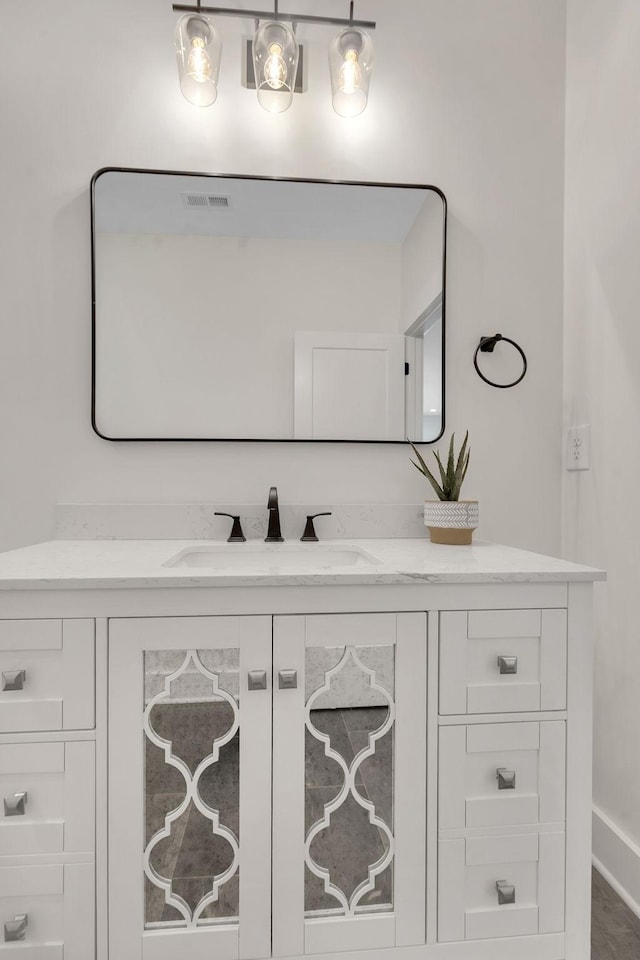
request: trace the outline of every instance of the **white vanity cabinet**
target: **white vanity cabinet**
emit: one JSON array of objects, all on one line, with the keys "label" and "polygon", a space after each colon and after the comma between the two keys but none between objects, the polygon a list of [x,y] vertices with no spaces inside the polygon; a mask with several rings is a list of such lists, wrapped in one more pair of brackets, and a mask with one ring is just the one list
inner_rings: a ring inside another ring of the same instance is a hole
[{"label": "white vanity cabinet", "polygon": [[[193,584],[189,586],[13,589],[0,591],[0,659],[11,688],[0,692],[0,768],[0,934],[0,957],[39,960],[251,960],[321,956],[329,960],[586,960],[589,950],[591,779],[591,578],[521,576],[511,582],[437,582],[215,586]],[[78,651],[69,672],[59,666],[67,643]]]},{"label": "white vanity cabinet", "polygon": [[89,618],[21,618],[0,619],[0,957],[14,960],[87,960],[95,955],[95,809],[94,620]]},{"label": "white vanity cabinet", "polygon": [[[438,941],[476,940],[562,932],[565,927],[565,827],[566,805],[565,776],[566,720],[548,718],[567,706],[567,613],[565,609],[535,609],[444,612],[440,616],[439,666],[441,719],[456,712],[468,721],[439,727]],[[472,716],[494,713],[491,723],[468,723]],[[534,719],[518,720],[519,713],[541,711]]]},{"label": "white vanity cabinet", "polygon": [[[175,955],[224,958],[280,957],[425,943],[426,727],[426,614],[425,613],[114,619],[109,623],[109,860],[117,867],[109,873],[110,951],[116,957],[162,960]],[[351,732],[344,716],[356,712]]]}]

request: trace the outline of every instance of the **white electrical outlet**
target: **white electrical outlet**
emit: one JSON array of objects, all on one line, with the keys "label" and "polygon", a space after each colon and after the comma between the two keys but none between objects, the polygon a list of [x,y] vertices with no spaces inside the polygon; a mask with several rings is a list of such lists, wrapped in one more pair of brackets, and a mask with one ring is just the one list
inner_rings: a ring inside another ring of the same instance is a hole
[{"label": "white electrical outlet", "polygon": [[567,457],[567,470],[571,471],[578,470],[586,470],[590,469],[590,425],[581,425],[568,429]]}]

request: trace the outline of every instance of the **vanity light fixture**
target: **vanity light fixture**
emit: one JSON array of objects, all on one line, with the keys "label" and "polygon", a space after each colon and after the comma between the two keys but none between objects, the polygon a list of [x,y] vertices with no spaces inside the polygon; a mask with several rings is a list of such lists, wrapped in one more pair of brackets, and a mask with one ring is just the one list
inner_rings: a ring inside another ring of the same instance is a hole
[{"label": "vanity light fixture", "polygon": [[255,79],[258,101],[263,108],[272,113],[283,113],[292,103],[298,65],[299,50],[294,31],[288,23],[279,21],[267,21],[258,26],[252,45]]},{"label": "vanity light fixture", "polygon": [[335,112],[342,117],[354,117],[363,112],[367,104],[370,78],[373,67],[373,45],[369,35],[362,30],[349,26],[336,36],[330,47],[329,58],[332,92],[332,101]]},{"label": "vanity light fixture", "polygon": [[222,47],[219,37],[211,21],[205,15],[184,15],[178,22],[175,32],[175,43],[181,92],[188,101],[197,106],[208,106],[214,103],[217,97],[217,89]]},{"label": "vanity light fixture", "polygon": [[336,25],[343,28],[330,45],[329,58],[333,108],[341,117],[356,117],[367,105],[371,72],[373,68],[373,43],[365,29],[375,30],[376,22],[354,20],[354,0],[350,0],[349,18],[341,18],[279,12],[277,0],[272,11],[249,10],[204,6],[200,0],[194,4],[174,3],[172,9],[185,14],[177,24],[175,38],[181,89],[187,100],[198,106],[208,106],[215,102],[221,55],[221,42],[209,15],[255,19],[256,31],[252,45],[252,56],[258,101],[263,108],[273,113],[282,113],[291,105],[296,82],[300,49],[295,36],[297,24]]}]

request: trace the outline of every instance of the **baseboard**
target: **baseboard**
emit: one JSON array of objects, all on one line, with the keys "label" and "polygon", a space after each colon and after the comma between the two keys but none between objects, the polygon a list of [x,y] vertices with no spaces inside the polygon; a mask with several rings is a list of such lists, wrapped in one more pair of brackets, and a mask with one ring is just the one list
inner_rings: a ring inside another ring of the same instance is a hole
[{"label": "baseboard", "polygon": [[627,836],[598,808],[593,806],[593,865],[633,912],[640,918],[640,848]]}]

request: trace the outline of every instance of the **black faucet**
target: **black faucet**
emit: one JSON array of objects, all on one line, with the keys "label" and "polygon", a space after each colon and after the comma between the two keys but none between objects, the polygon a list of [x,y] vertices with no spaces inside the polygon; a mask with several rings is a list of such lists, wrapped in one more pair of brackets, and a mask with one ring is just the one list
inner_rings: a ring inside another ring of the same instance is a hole
[{"label": "black faucet", "polygon": [[266,543],[283,542],[284,540],[281,534],[277,487],[271,487],[269,493],[267,506],[269,511],[268,531],[265,540]]}]

